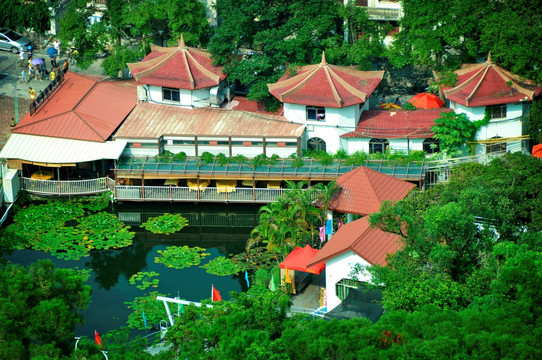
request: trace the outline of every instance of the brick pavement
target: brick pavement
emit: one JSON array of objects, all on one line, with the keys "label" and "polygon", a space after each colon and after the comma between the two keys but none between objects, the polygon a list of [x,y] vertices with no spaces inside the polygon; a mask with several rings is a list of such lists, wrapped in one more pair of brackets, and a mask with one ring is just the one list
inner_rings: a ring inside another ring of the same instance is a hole
[{"label": "brick pavement", "polygon": [[[15,118],[15,111],[14,98],[9,96],[4,95],[0,95],[0,149],[4,146],[11,133],[11,120]],[[29,107],[30,101],[26,98],[18,97],[19,115],[19,119],[22,119],[29,111]]]}]

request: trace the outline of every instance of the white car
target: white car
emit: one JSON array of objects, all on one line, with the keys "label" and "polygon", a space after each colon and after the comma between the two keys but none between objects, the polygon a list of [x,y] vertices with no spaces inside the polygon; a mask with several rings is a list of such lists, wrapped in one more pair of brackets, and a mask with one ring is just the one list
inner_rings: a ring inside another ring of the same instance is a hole
[{"label": "white car", "polygon": [[11,30],[3,28],[0,28],[0,49],[10,51],[15,54],[21,52],[25,52],[28,50],[28,46],[31,45],[31,41],[27,38]]}]

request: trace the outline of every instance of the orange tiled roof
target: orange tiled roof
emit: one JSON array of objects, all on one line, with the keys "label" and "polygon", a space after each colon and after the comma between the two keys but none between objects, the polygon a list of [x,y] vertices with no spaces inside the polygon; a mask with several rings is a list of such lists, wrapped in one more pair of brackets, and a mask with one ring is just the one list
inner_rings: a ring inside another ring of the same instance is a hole
[{"label": "orange tiled roof", "polygon": [[437,109],[399,110],[371,110],[365,111],[361,114],[359,123],[354,131],[341,135],[341,137],[348,138],[407,138],[411,139],[416,138],[428,138],[434,135],[430,128],[435,125],[434,120],[440,118],[441,112],[449,112],[453,109],[445,108],[439,108]]},{"label": "orange tiled roof", "polygon": [[122,122],[134,107],[137,102],[136,84],[132,81],[105,81],[105,77],[92,76],[67,72],[62,83],[39,108],[34,115],[27,114],[11,131],[15,133],[100,142],[106,141]]},{"label": "orange tiled roof", "polygon": [[300,137],[304,131],[304,125],[289,122],[282,116],[275,115],[257,114],[249,112],[210,107],[190,109],[177,106],[142,102],[136,106],[115,134],[116,138],[132,139],[137,138],[156,138],[162,135],[205,136],[232,136],[259,137],[263,136],[272,137]]},{"label": "orange tiled roof", "polygon": [[397,201],[403,199],[416,185],[390,176],[365,167],[361,166],[339,177],[336,184],[341,188],[335,195],[329,205],[329,209],[340,212],[363,215],[364,216],[378,211],[383,200]]},{"label": "orange tiled roof", "polygon": [[127,64],[133,76],[138,83],[157,86],[193,90],[211,87],[219,85],[227,76],[222,72],[223,66],[213,66],[211,56],[208,52],[203,50],[189,47],[185,45],[182,34],[178,46],[174,47],[162,47],[151,44],[151,52],[140,63],[131,63]]},{"label": "orange tiled roof", "polygon": [[524,79],[505,70],[492,62],[490,53],[486,62],[481,64],[465,64],[463,68],[454,72],[459,77],[456,86],[443,88],[444,95],[447,99],[468,107],[473,107],[494,105],[518,102],[524,100],[532,101],[535,96],[539,95],[542,91],[542,87],[535,85],[532,81]]},{"label": "orange tiled roof", "polygon": [[288,103],[336,108],[340,108],[364,103],[380,83],[385,71],[359,71],[356,66],[339,66],[327,64],[323,53],[321,63],[303,66],[295,76],[291,77],[287,73],[276,83],[268,85],[270,93],[283,103]]},{"label": "orange tiled roof", "polygon": [[386,255],[394,253],[401,247],[399,235],[385,232],[376,228],[371,228],[367,217],[362,218],[344,225],[340,228],[314,257],[308,262],[307,267],[312,267],[348,251],[352,251],[372,265],[378,264],[382,266],[386,264]]}]

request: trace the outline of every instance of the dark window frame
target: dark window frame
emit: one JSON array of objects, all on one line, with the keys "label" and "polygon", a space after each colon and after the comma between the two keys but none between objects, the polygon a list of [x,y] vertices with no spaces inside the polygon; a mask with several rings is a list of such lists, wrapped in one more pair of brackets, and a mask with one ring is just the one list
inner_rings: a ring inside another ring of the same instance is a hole
[{"label": "dark window frame", "polygon": [[162,87],[162,92],[163,100],[166,101],[176,102],[180,102],[180,90],[178,89],[172,88]]}]

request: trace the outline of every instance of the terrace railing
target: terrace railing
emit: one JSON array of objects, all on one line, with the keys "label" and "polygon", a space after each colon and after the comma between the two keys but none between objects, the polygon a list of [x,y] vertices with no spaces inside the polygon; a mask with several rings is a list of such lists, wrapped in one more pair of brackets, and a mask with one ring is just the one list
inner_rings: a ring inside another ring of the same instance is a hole
[{"label": "terrace railing", "polygon": [[115,169],[118,178],[143,177],[147,175],[168,177],[173,176],[209,178],[218,177],[268,179],[312,179],[333,180],[361,165],[397,178],[417,181],[423,179],[425,170],[424,162],[417,162],[403,163],[392,160],[366,160],[359,164],[354,164],[350,161],[342,159],[336,159],[328,164],[323,165],[319,159],[303,159],[303,166],[295,166],[295,159],[279,159],[270,164],[255,166],[253,162],[249,160],[237,162],[222,163],[215,159],[209,163],[202,163],[200,157],[188,157],[183,160],[176,160],[172,158],[148,157],[120,158]]},{"label": "terrace railing", "polygon": [[65,181],[59,180],[39,180],[28,178],[22,178],[22,189],[30,193],[45,195],[84,195],[95,194],[107,191],[110,189],[110,184],[115,182],[114,181],[106,177],[102,178],[83,180],[73,180]]}]

